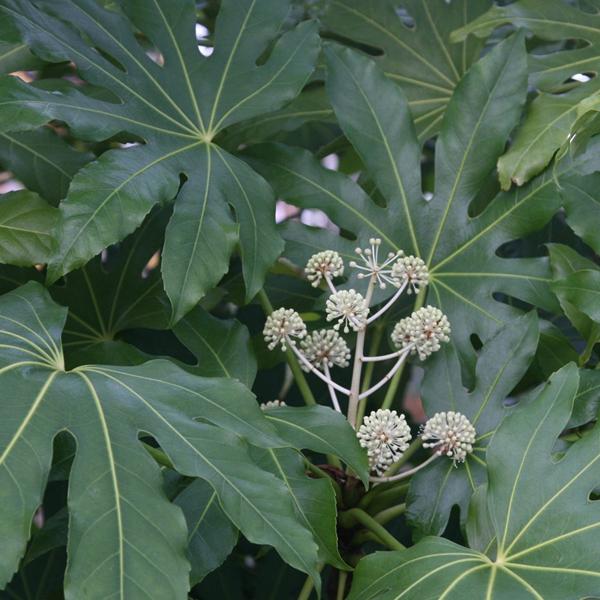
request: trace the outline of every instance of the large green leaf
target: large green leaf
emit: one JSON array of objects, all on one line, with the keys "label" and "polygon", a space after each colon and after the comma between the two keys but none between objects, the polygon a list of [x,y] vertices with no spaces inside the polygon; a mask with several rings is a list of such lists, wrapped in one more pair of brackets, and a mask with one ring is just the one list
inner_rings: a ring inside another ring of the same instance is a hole
[{"label": "large green leaf", "polygon": [[238,540],[238,531],[220,507],[216,491],[205,481],[197,479],[187,487],[174,499],[174,503],[181,508],[185,516],[188,529],[188,550],[191,566],[190,580],[193,585],[199,582],[209,573],[221,565],[231,552]]},{"label": "large green leaf", "polygon": [[425,411],[430,417],[437,412],[450,410],[457,411],[467,416],[475,428],[477,435],[473,453],[469,455],[464,463],[457,465],[443,457],[415,475],[411,480],[407,501],[407,518],[414,530],[414,536],[418,538],[427,535],[441,535],[445,530],[452,510],[455,506],[459,508],[461,523],[465,524],[470,499],[475,489],[486,481],[486,448],[492,435],[506,413],[504,401],[526,372],[535,353],[538,340],[538,324],[534,314],[528,314],[506,325],[497,335],[484,345],[477,362],[475,385],[470,393],[463,388],[460,375],[460,363],[452,346],[448,346],[438,353],[427,365],[427,370],[422,390],[422,398]]},{"label": "large green leaf", "polygon": [[198,362],[191,370],[196,374],[207,377],[221,377],[236,378],[251,388],[256,376],[257,363],[248,329],[238,321],[217,319],[200,306],[198,306],[177,323],[173,330],[178,339],[194,354]]},{"label": "large green leaf", "polygon": [[442,538],[427,538],[407,551],[375,554],[361,561],[356,573],[351,599],[401,600],[411,598],[434,598],[444,600],[471,598],[534,598],[538,600],[577,600],[598,595],[600,572],[599,554],[595,551],[600,523],[600,509],[597,502],[590,500],[590,492],[600,483],[600,426],[575,443],[560,458],[553,455],[556,438],[568,423],[578,385],[578,372],[573,364],[556,373],[534,401],[519,407],[503,421],[488,447],[489,486],[483,502],[478,502],[478,509],[489,511],[489,517],[479,515],[480,523],[488,520],[490,532],[487,537],[481,533],[486,529],[479,526],[480,536],[471,544],[488,547],[482,552],[468,549]]},{"label": "large green leaf", "polygon": [[366,2],[362,0],[332,0],[327,3],[321,20],[328,31],[345,38],[356,44],[363,44],[379,51],[374,58],[388,77],[404,89],[421,141],[438,133],[446,107],[457,84],[473,62],[478,59],[483,44],[475,38],[465,39],[461,44],[451,43],[449,39],[451,32],[478,17],[490,6],[489,0],[436,0],[425,2],[418,0],[407,0],[401,3],[401,8],[395,0],[382,0],[375,2]]},{"label": "large green leaf", "polygon": [[318,583],[317,548],[310,531],[298,519],[284,483],[252,462],[245,440],[260,447],[280,447],[285,445],[264,417],[248,389],[236,381],[215,378],[207,379],[191,375],[167,360],[159,360],[132,367],[111,367],[88,365],[65,372],[60,338],[67,311],[53,302],[40,284],[31,282],[0,298],[0,374],[3,392],[0,418],[0,533],[4,544],[0,559],[0,585],[6,584],[15,570],[29,536],[32,516],[40,503],[51,463],[52,439],[61,431],[68,431],[78,443],[69,479],[69,559],[65,582],[65,598],[183,598],[188,587],[188,563],[185,557],[186,527],[180,511],[167,501],[159,469],[137,438],[142,431],[156,439],[179,473],[204,479],[214,488],[225,513],[251,542],[273,545],[289,564],[310,574]]},{"label": "large green leaf", "polygon": [[[34,3],[27,0],[3,0],[0,4],[17,25],[28,45],[42,58],[73,61],[86,82],[111,90],[115,103],[84,96],[76,90],[44,91],[9,77],[0,82],[2,114],[0,130],[30,129],[55,118],[66,122],[78,137],[100,141],[122,131],[145,143],[129,149],[110,150],[77,174],[61,207],[60,248],[48,272],[51,281],[80,266],[109,245],[122,239],[139,225],[154,204],[179,196],[166,235],[162,266],[166,290],[172,304],[173,321],[179,320],[228,269],[229,257],[238,238],[248,299],[261,288],[265,272],[283,248],[274,226],[274,197],[267,183],[242,162],[213,143],[216,134],[229,125],[278,109],[298,93],[313,69],[319,45],[315,23],[306,22],[280,36],[266,60],[256,64],[278,32],[289,8],[288,2],[277,0],[223,1],[216,27],[216,49],[209,59],[199,54],[195,34],[195,4],[190,0],[175,3],[164,0],[123,0],[120,4],[128,19],[99,5],[95,0],[60,0],[50,3]],[[161,67],[151,60],[133,35],[138,28],[158,47],[165,66]],[[182,172],[187,178],[178,195]]]},{"label": "large green leaf", "polygon": [[318,405],[303,407],[283,407],[266,410],[266,417],[275,427],[279,435],[291,445],[299,449],[308,449],[325,454],[332,454],[342,459],[360,478],[366,486],[368,478],[368,463],[366,454],[359,444],[354,431],[343,416],[332,409]]},{"label": "large green leaf", "polygon": [[[304,208],[319,207],[340,227],[359,239],[338,241],[333,233],[322,233],[296,227],[285,228],[286,234],[293,242],[296,260],[307,260],[312,253],[336,244],[344,255],[351,255],[353,246],[366,244],[369,237],[381,237],[386,251],[400,248],[420,256],[428,263],[431,276],[427,302],[438,305],[449,317],[453,331],[452,338],[463,360],[474,364],[475,354],[469,337],[474,333],[485,342],[505,323],[520,313],[516,307],[497,301],[498,295],[514,297],[553,312],[560,309],[549,287],[551,275],[547,258],[501,258],[498,251],[504,244],[541,228],[563,204],[555,180],[562,181],[578,169],[595,169],[592,147],[575,162],[565,159],[552,174],[541,175],[522,190],[498,194],[483,210],[472,216],[470,209],[519,117],[526,92],[525,52],[521,35],[504,41],[471,68],[458,87],[449,105],[436,148],[435,193],[430,201],[423,200],[420,177],[420,150],[401,89],[391,83],[372,61],[349,49],[328,48],[328,90],[340,124],[359,154],[385,200],[385,208],[377,205],[352,179],[321,167],[308,153],[275,145],[265,145],[252,148],[250,160],[270,181],[283,198]],[[359,284],[353,275],[348,285]]]},{"label": "large green leaf", "polygon": [[0,164],[15,175],[29,189],[38,193],[43,197],[54,203],[66,196],[69,185],[74,174],[94,157],[91,153],[76,151],[48,128],[41,128],[37,130],[11,133],[0,132]]},{"label": "large green leaf", "polygon": [[55,247],[54,229],[58,218],[58,211],[34,193],[24,190],[0,196],[0,263],[22,266],[30,266],[40,263],[46,263],[53,254]]},{"label": "large green leaf", "polygon": [[[551,46],[547,52],[536,52],[529,55],[530,82],[543,92],[564,92],[559,95],[542,94],[535,100],[508,153],[501,158],[498,165],[501,180],[505,188],[509,187],[512,181],[521,185],[544,168],[557,150],[570,138],[571,130],[579,116],[578,111],[585,99],[600,89],[597,79],[565,92],[569,86],[564,85],[574,75],[584,73],[597,74],[600,63],[600,15],[579,8],[561,0],[520,0],[501,6],[495,5],[486,13],[453,34],[453,41],[464,41],[471,32],[480,37],[486,37],[497,27],[510,23],[517,27],[527,29],[543,40],[555,42],[567,40],[571,43],[560,49]],[[574,39],[583,42],[573,49]]]}]

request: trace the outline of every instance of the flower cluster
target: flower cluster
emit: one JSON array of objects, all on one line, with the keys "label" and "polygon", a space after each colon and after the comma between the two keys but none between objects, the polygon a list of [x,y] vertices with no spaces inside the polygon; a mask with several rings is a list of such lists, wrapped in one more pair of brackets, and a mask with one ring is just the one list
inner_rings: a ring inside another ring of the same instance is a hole
[{"label": "flower cluster", "polygon": [[388,253],[386,260],[381,264],[379,264],[379,248],[381,244],[381,239],[372,237],[369,241],[370,247],[366,249],[356,248],[355,251],[364,264],[359,264],[355,261],[350,262],[348,266],[362,271],[356,276],[360,279],[371,277],[375,280],[381,289],[385,289],[388,283],[397,285],[395,280],[390,277],[391,271],[389,266],[397,257],[402,255],[401,251]]},{"label": "flower cluster", "polygon": [[403,414],[399,414],[394,410],[380,409],[363,418],[363,422],[357,433],[360,445],[367,450],[370,469],[378,474],[382,474],[391,465],[399,459],[408,447],[412,436],[410,429]]},{"label": "flower cluster", "polygon": [[[315,367],[321,370],[325,367],[338,366],[344,368],[349,365],[351,354],[347,344],[337,331],[331,329],[315,330],[300,342],[300,348],[307,360]],[[307,366],[301,365],[305,372],[309,370]]]},{"label": "flower cluster", "polygon": [[369,308],[365,300],[362,295],[354,290],[343,290],[335,293],[330,296],[326,303],[326,314],[327,321],[331,321],[338,320],[333,329],[338,330],[344,324],[344,332],[348,333],[351,327],[355,331],[359,331],[365,328],[369,312]]},{"label": "flower cluster", "polygon": [[472,452],[476,437],[475,429],[469,420],[462,413],[449,411],[437,413],[423,426],[420,436],[424,442],[423,448],[434,448],[436,454],[440,456],[445,455],[452,459],[454,463],[464,462],[468,454]]},{"label": "flower cluster", "polygon": [[334,278],[342,275],[344,271],[344,267],[343,260],[336,251],[326,250],[311,256],[305,268],[305,273],[307,278],[313,287],[318,287],[323,278]]},{"label": "flower cluster", "polygon": [[442,342],[448,342],[451,330],[448,319],[438,308],[427,306],[416,311],[396,324],[391,335],[392,342],[399,349],[410,348],[411,353],[418,353],[420,359],[424,360],[434,352],[439,350]]},{"label": "flower cluster", "polygon": [[281,308],[274,311],[267,318],[263,331],[263,335],[269,349],[273,350],[277,345],[281,344],[282,349],[286,350],[286,341],[294,345],[294,341],[290,338],[297,338],[301,339],[305,337],[307,333],[306,326],[297,312],[292,309]]},{"label": "flower cluster", "polygon": [[407,292],[410,296],[411,292],[417,293],[429,283],[429,273],[424,261],[420,258],[411,255],[405,256],[402,254],[393,265],[391,271],[391,276],[396,286],[401,286],[405,281],[407,285]]},{"label": "flower cluster", "polygon": [[260,409],[264,411],[287,406],[285,402],[280,400],[271,400],[273,401],[268,401],[260,404]]}]

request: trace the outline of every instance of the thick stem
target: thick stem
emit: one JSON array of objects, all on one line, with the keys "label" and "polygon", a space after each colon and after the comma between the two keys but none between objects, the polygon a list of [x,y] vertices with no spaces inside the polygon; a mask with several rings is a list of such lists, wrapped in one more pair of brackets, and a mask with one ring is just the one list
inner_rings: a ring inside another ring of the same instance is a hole
[{"label": "thick stem", "polygon": [[351,527],[358,523],[364,526],[376,535],[380,540],[382,544],[393,550],[404,550],[406,547],[393,536],[379,523],[371,516],[360,508],[354,508],[340,514],[340,524],[345,527]]},{"label": "thick stem", "polygon": [[401,503],[403,504],[396,505],[383,510],[374,516],[376,521],[383,525],[403,514],[406,512],[406,503]]},{"label": "thick stem", "polygon": [[[367,325],[357,333],[352,378],[349,398],[347,418],[351,426],[356,429],[357,423],[357,413],[359,400],[361,375],[362,371],[364,348],[367,326]],[[372,299],[375,283],[375,278],[373,275],[369,280],[365,300],[368,307]]]},{"label": "thick stem", "polygon": [[[332,385],[328,383],[328,388],[333,407],[336,411],[342,413],[341,408],[336,395],[335,389]],[[327,378],[331,380],[331,377],[328,365],[325,363],[323,363],[324,372]]]},{"label": "thick stem", "polygon": [[[311,576],[309,575],[306,580],[296,600],[309,600],[313,590],[314,586],[314,582]],[[316,569],[320,572],[323,568],[324,565],[318,565]]]},{"label": "thick stem", "polygon": [[[285,351],[287,362],[291,370],[299,390],[306,405],[315,405],[317,404],[303,372],[294,356],[293,352],[288,347]],[[258,298],[264,312],[268,315],[273,312],[273,308],[264,290],[258,292]]]},{"label": "thick stem", "polygon": [[[381,324],[375,326],[371,343],[369,349],[369,354],[375,354],[378,352],[384,332],[384,326]],[[364,370],[364,375],[360,390],[361,393],[365,391],[370,387],[373,376],[375,365],[373,362],[368,362]],[[366,410],[367,402],[359,402],[357,413],[357,418],[356,420],[357,426],[362,422]]]},{"label": "thick stem", "polygon": [[396,475],[391,476],[375,477],[373,476],[369,477],[369,481],[376,483],[382,483],[387,482],[398,481],[409,477],[425,467],[438,458],[438,454],[432,454],[426,461],[419,465],[409,470]]},{"label": "thick stem", "polygon": [[345,590],[348,576],[347,572],[343,571],[339,571],[337,591],[336,596],[336,600],[344,600],[345,596]]}]

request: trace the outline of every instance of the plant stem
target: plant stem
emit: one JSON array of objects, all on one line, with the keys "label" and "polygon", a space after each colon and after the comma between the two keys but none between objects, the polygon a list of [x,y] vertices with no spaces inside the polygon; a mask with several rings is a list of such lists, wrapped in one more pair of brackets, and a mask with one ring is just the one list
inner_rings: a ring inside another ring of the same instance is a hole
[{"label": "plant stem", "polygon": [[[288,347],[285,353],[288,364],[291,370],[299,390],[304,400],[305,404],[310,405],[316,405],[317,403],[305,377],[292,351]],[[264,289],[258,292],[258,299],[266,315],[273,313],[273,308]]]},{"label": "plant stem", "polygon": [[[381,323],[375,326],[372,340],[369,349],[369,353],[373,355],[377,353],[383,337],[384,327]],[[361,388],[361,393],[365,391],[370,387],[374,371],[375,364],[368,362],[365,368],[363,380]],[[359,402],[356,422],[358,426],[362,421],[366,410],[367,402]]]},{"label": "plant stem", "polygon": [[403,504],[396,505],[383,510],[374,516],[376,521],[383,525],[406,512],[406,503],[401,503]]},{"label": "plant stem", "polygon": [[337,592],[336,595],[336,600],[344,600],[345,595],[345,591],[348,573],[344,571],[339,571]]},{"label": "plant stem", "polygon": [[[333,406],[336,411],[341,413],[342,411],[338,401],[336,393],[334,387],[330,384],[328,384],[328,388],[330,396],[331,401]],[[328,365],[324,361],[323,366],[324,372],[327,378],[331,380],[331,377]]]},{"label": "plant stem", "polygon": [[304,584],[296,600],[309,600],[313,590],[314,586],[314,582],[310,574],[306,579]]},{"label": "plant stem", "polygon": [[353,508],[340,514],[339,520],[341,525],[345,527],[351,527],[358,523],[362,525],[371,531],[378,537],[382,544],[393,550],[402,550],[406,547],[393,536],[379,523],[371,516],[360,508]]},{"label": "plant stem", "polygon": [[145,443],[142,444],[146,450],[155,460],[158,464],[171,469],[175,469],[171,461],[167,455],[161,450],[157,448],[151,446]]},{"label": "plant stem", "polygon": [[[357,416],[359,400],[361,373],[362,371],[365,336],[366,338],[367,324],[363,329],[358,332],[356,340],[355,353],[347,416],[349,422],[352,427],[356,429],[357,423]],[[369,280],[367,291],[365,297],[366,304],[369,306],[372,298],[375,284],[375,279],[373,275]]]},{"label": "plant stem", "polygon": [[408,281],[405,281],[399,289],[395,293],[389,301],[378,311],[368,318],[367,323],[371,324],[370,323],[376,320],[390,308],[397,300],[401,295],[406,287]]},{"label": "plant stem", "polygon": [[403,472],[399,474],[387,477],[386,476],[380,477],[371,477],[368,479],[372,482],[377,483],[389,482],[401,480],[407,478],[411,476],[428,465],[435,460],[438,456],[437,454],[433,454],[425,461],[412,469]]},{"label": "plant stem", "polygon": [[410,485],[408,482],[397,485],[392,484],[392,487],[388,487],[384,484],[376,486],[366,495],[361,500],[360,507],[364,509],[368,508],[370,513],[376,513],[389,507],[399,501],[405,499]]},{"label": "plant stem", "polygon": [[418,437],[412,441],[408,448],[397,462],[393,463],[384,474],[386,476],[394,475],[403,465],[407,463],[410,458],[421,448],[422,444],[422,439]]},{"label": "plant stem", "polygon": [[379,382],[366,391],[359,394],[359,401],[365,399],[386,384],[403,365],[409,352],[408,346],[404,351],[404,353],[399,356],[398,360],[394,366],[390,370]]}]

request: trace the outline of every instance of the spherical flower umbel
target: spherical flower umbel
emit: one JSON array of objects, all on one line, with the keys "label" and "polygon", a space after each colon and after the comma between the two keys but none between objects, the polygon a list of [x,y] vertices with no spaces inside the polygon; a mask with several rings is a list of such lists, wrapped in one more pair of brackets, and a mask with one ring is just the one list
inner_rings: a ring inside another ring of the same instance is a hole
[{"label": "spherical flower umbel", "polygon": [[468,419],[461,413],[452,411],[436,413],[422,428],[420,435],[423,441],[423,447],[435,449],[435,453],[440,456],[445,455],[452,459],[454,463],[464,462],[468,454],[472,452],[476,437],[476,430]]},{"label": "spherical flower umbel", "polygon": [[[325,364],[327,367],[336,366],[344,368],[348,366],[351,355],[349,348],[347,344],[337,331],[330,329],[323,329],[312,332],[300,342],[300,347],[303,354],[312,365],[322,371]],[[306,365],[301,366],[306,371],[310,371]]]},{"label": "spherical flower umbel", "polygon": [[297,312],[292,309],[279,308],[271,313],[267,318],[263,331],[263,335],[269,349],[273,350],[277,345],[281,344],[282,349],[286,350],[286,340],[293,344],[295,343],[291,338],[295,337],[301,339],[305,337],[307,333],[306,326]]},{"label": "spherical flower umbel", "polygon": [[370,247],[365,249],[356,248],[355,252],[362,261],[362,265],[353,260],[348,264],[351,267],[362,271],[356,276],[360,279],[373,277],[381,289],[385,289],[388,282],[395,285],[394,280],[390,278],[391,272],[389,265],[393,260],[402,255],[401,251],[388,253],[386,258],[380,265],[379,260],[379,249],[381,245],[381,239],[372,237],[369,241]]},{"label": "spherical flower umbel", "polygon": [[331,295],[326,302],[326,309],[327,321],[332,321],[337,320],[338,322],[333,326],[335,330],[338,330],[343,323],[345,334],[350,331],[349,327],[356,331],[360,331],[366,326],[369,309],[365,300],[362,295],[354,290],[342,290]]},{"label": "spherical flower umbel", "polygon": [[264,411],[273,409],[287,406],[285,402],[277,399],[275,400],[269,401],[260,404],[260,409]]},{"label": "spherical flower umbel", "polygon": [[318,287],[323,277],[327,277],[331,279],[342,275],[344,270],[343,260],[337,252],[331,250],[327,250],[314,254],[308,261],[305,268],[305,273],[307,278],[313,287]]},{"label": "spherical flower umbel", "polygon": [[408,447],[412,436],[404,415],[398,415],[395,410],[381,409],[371,412],[369,416],[364,417],[362,424],[357,432],[357,436],[362,447],[367,449],[370,469],[380,475],[384,473],[388,467],[399,460]]},{"label": "spherical flower umbel", "polygon": [[424,360],[433,353],[439,350],[442,342],[448,342],[451,330],[448,318],[437,308],[429,306],[419,309],[397,323],[392,331],[391,338],[396,347],[400,349],[410,347],[411,353],[418,353],[420,359]]},{"label": "spherical flower umbel", "polygon": [[426,286],[429,281],[429,275],[427,267],[425,263],[421,258],[410,255],[408,256],[400,256],[392,266],[391,273],[391,277],[399,288],[405,281],[407,284],[407,292],[410,296],[411,292],[418,293],[420,289]]}]

